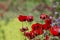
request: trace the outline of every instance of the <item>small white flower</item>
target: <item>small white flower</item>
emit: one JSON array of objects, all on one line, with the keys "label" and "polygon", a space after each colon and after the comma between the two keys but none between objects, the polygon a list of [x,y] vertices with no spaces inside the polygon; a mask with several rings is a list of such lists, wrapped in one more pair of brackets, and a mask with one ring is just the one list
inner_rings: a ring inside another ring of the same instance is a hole
[{"label": "small white flower", "polygon": [[51,16],[48,18],[52,19],[54,17]]},{"label": "small white flower", "polygon": [[55,14],[58,14],[58,12],[55,12]]}]

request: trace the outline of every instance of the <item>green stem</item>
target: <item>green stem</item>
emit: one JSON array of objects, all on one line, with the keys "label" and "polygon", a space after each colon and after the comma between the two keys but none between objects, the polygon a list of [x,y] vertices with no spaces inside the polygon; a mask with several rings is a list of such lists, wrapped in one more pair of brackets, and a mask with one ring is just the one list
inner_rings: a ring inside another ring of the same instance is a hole
[{"label": "green stem", "polygon": [[23,26],[23,21],[22,23],[22,28]]},{"label": "green stem", "polygon": [[0,26],[0,30],[3,36],[3,40],[5,40],[5,34],[4,30],[1,29],[2,25],[1,27],[1,23]]},{"label": "green stem", "polygon": [[26,36],[24,40],[28,40],[26,38]]},{"label": "green stem", "polygon": [[26,25],[28,28],[27,24],[28,25],[26,20]]},{"label": "green stem", "polygon": [[5,34],[4,30],[1,30],[1,31],[3,35],[3,40],[5,40]]}]

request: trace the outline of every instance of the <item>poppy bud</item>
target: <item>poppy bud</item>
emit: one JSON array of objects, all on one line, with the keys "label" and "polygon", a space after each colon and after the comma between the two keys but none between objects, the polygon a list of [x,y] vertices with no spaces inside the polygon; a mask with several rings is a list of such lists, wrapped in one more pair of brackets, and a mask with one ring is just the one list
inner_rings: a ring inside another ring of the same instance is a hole
[{"label": "poppy bud", "polygon": [[32,17],[34,16],[27,16],[27,20],[28,22],[32,22],[34,18]]},{"label": "poppy bud", "polygon": [[24,32],[28,30],[28,27],[21,27],[23,28],[19,30],[22,32]]},{"label": "poppy bud", "polygon": [[54,36],[58,36],[60,32],[59,32],[58,28],[59,30],[60,28],[56,27],[52,27],[51,29],[50,27],[50,34],[52,34]]},{"label": "poppy bud", "polygon": [[44,20],[48,18],[48,15],[44,14],[41,14],[40,17],[43,21]]}]

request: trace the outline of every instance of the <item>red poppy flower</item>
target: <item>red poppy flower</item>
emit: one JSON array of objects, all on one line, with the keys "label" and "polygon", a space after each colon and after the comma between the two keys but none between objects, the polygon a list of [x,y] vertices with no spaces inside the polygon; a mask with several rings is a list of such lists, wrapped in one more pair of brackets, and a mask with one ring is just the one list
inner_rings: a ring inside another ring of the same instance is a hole
[{"label": "red poppy flower", "polygon": [[27,16],[27,20],[28,22],[32,22],[34,18],[32,17],[34,16]]},{"label": "red poppy flower", "polygon": [[56,26],[52,27],[50,30],[50,34],[52,34],[54,36],[58,36],[59,38],[60,34],[60,27]]},{"label": "red poppy flower", "polygon": [[19,15],[18,17],[19,21],[23,22],[27,20],[27,16]]},{"label": "red poppy flower", "polygon": [[34,32],[30,31],[31,32],[25,32],[25,36],[30,39],[36,38],[35,37],[35,36]]},{"label": "red poppy flower", "polygon": [[35,35],[33,31],[30,31],[30,39],[36,38],[35,37]]},{"label": "red poppy flower", "polygon": [[42,28],[42,24],[37,23],[32,25],[32,30],[38,30]]},{"label": "red poppy flower", "polygon": [[52,27],[51,26],[50,24],[43,24],[43,28],[42,26],[43,30],[48,30]]},{"label": "red poppy flower", "polygon": [[35,23],[38,25],[33,24],[35,25],[33,26],[31,32],[34,32],[35,36],[43,34],[42,25],[38,23]]},{"label": "red poppy flower", "polygon": [[46,19],[45,22],[45,24],[43,24],[43,29],[47,30],[52,27],[51,26],[52,20],[51,19]]},{"label": "red poppy flower", "polygon": [[45,22],[45,24],[49,24],[49,26],[52,22],[52,20],[50,19],[46,19]]},{"label": "red poppy flower", "polygon": [[24,32],[24,36],[29,37],[30,32],[29,34],[29,32]]},{"label": "red poppy flower", "polygon": [[41,14],[40,17],[43,21],[44,20],[48,18],[48,15],[44,14]]},{"label": "red poppy flower", "polygon": [[28,27],[21,27],[23,28],[19,30],[22,32],[24,32],[28,30]]},{"label": "red poppy flower", "polygon": [[39,35],[43,34],[43,30],[41,28],[40,30],[36,30],[34,31],[35,35]]},{"label": "red poppy flower", "polygon": [[50,33],[54,36],[58,36],[58,35],[60,32],[59,28],[60,30],[60,28],[53,26],[55,27],[50,28]]},{"label": "red poppy flower", "polygon": [[44,40],[49,40],[49,36],[47,34]]}]

